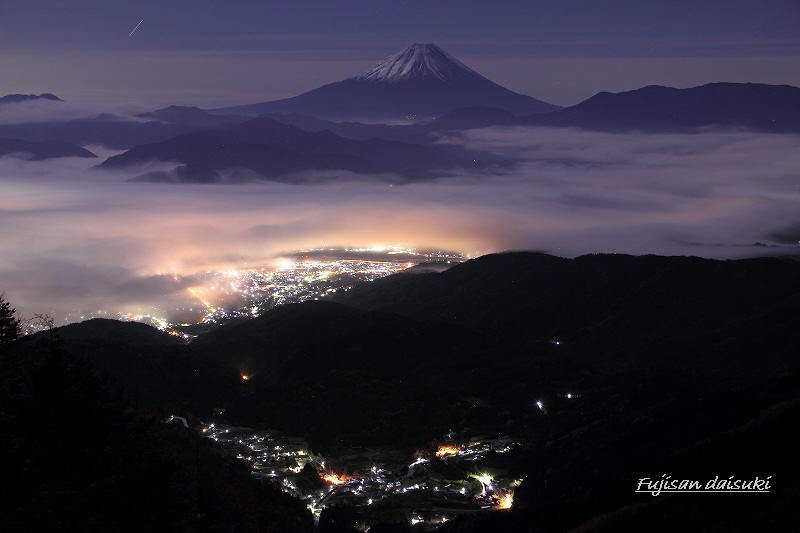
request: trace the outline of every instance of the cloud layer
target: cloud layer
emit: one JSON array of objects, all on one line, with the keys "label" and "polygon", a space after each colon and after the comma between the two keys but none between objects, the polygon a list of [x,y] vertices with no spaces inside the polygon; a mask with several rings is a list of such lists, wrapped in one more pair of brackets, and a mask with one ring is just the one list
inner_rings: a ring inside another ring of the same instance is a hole
[{"label": "cloud layer", "polygon": [[[710,131],[693,135],[621,135],[548,128],[489,128],[442,140],[519,157],[519,165],[501,175],[467,175],[402,186],[367,183],[358,176],[339,175],[334,183],[307,185],[252,183],[236,185],[175,185],[125,182],[128,176],[87,170],[87,160],[65,159],[34,162],[0,158],[0,228],[0,288],[24,313],[47,312],[59,317],[76,310],[170,307],[185,301],[185,285],[205,270],[268,265],[286,251],[313,246],[396,244],[461,251],[472,255],[508,249],[536,249],[564,255],[600,252],[679,254],[726,257],[795,252],[800,216],[800,136]],[[180,273],[182,282],[174,282],[171,273]]]},{"label": "cloud layer", "polygon": [[16,103],[8,103],[0,105],[0,125],[66,121],[71,120],[95,117],[103,113],[113,115],[118,120],[144,121],[146,119],[136,118],[136,114],[151,110],[150,108],[138,104],[100,103],[83,101],[79,102],[44,100],[29,100]]}]

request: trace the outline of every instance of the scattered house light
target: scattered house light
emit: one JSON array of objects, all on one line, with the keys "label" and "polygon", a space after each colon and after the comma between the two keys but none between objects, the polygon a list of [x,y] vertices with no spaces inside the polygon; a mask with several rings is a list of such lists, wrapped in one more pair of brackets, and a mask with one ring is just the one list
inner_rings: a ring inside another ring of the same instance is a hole
[{"label": "scattered house light", "polygon": [[435,454],[438,457],[445,457],[450,456],[457,455],[462,448],[458,446],[447,445],[439,446],[439,447]]},{"label": "scattered house light", "polygon": [[494,509],[502,510],[511,509],[513,502],[513,498],[514,494],[513,491],[509,491],[501,495],[495,495],[493,496],[497,503]]}]

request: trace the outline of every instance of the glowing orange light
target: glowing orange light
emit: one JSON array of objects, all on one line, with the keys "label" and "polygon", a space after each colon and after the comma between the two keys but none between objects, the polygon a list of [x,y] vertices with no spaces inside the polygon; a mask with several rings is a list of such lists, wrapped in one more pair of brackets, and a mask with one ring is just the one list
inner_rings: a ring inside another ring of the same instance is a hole
[{"label": "glowing orange light", "polygon": [[323,480],[334,485],[341,485],[345,483],[349,478],[349,477],[330,472],[322,476]]},{"label": "glowing orange light", "polygon": [[250,380],[250,376],[245,374],[241,374],[241,376],[240,376],[242,381],[246,381]]},{"label": "glowing orange light", "polygon": [[513,491],[509,491],[501,495],[493,495],[493,498],[497,501],[497,505],[492,508],[499,510],[510,509],[513,504]]},{"label": "glowing orange light", "polygon": [[460,451],[460,447],[454,446],[444,445],[446,446],[439,446],[439,447],[435,454],[437,457],[441,457],[457,455]]}]

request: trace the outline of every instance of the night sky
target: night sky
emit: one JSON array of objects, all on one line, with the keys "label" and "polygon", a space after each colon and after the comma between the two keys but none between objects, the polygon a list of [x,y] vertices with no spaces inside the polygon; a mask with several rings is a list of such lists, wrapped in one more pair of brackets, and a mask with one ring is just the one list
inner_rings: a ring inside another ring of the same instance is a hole
[{"label": "night sky", "polygon": [[[363,71],[385,56],[414,42],[435,42],[489,78],[517,91],[562,105],[572,104],[602,90],[626,90],[653,83],[684,87],[715,81],[746,81],[800,85],[800,4],[792,1],[616,2],[576,1],[465,2],[443,1],[228,2],[203,0],[168,2],[145,1],[125,3],[1,0],[0,9],[0,93],[50,91],[70,100],[111,102],[133,100],[147,104],[185,103],[207,105],[253,102],[289,96]],[[129,38],[129,32],[144,18],[140,28]]]}]

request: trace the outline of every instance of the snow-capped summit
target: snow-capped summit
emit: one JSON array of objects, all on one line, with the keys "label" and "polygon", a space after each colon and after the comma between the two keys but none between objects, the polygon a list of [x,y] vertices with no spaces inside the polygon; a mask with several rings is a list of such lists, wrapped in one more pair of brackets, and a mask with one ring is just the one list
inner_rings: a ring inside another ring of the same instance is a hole
[{"label": "snow-capped summit", "polygon": [[386,58],[368,72],[356,77],[358,79],[390,83],[418,78],[433,78],[443,81],[453,81],[466,78],[483,77],[434,44],[423,44],[415,43],[405,49]]},{"label": "snow-capped summit", "polygon": [[309,115],[319,118],[336,120],[387,121],[409,120],[414,121],[429,120],[460,108],[474,107],[497,108],[519,115],[555,111],[559,107],[507,89],[482,76],[434,44],[413,44],[403,50],[388,57],[366,73],[326,85],[291,98],[216,110],[219,112],[252,115],[272,113]]}]

